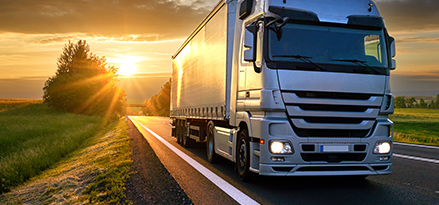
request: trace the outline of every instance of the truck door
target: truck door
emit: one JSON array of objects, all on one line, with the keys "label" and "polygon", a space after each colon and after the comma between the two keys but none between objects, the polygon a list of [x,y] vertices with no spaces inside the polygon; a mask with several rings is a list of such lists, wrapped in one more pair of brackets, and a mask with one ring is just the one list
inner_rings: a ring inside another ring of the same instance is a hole
[{"label": "truck door", "polygon": [[[256,37],[257,39],[255,44],[255,37],[253,33],[249,31],[246,27],[243,27],[244,33],[243,31],[241,42],[242,42],[241,51],[239,71],[238,94],[238,111],[240,107],[244,107],[244,103],[240,106],[240,102],[244,101],[250,97],[248,93],[253,90],[261,90],[262,88],[261,76],[260,72],[256,72],[254,64],[260,68],[262,63],[262,42],[263,26],[258,26],[258,31]],[[254,59],[255,60],[249,60]]]}]

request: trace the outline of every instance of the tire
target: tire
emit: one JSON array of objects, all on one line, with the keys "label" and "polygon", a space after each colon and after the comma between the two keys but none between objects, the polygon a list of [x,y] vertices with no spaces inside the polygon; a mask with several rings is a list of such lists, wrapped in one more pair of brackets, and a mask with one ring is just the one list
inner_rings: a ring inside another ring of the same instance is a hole
[{"label": "tire", "polygon": [[182,144],[182,129],[183,131],[181,124],[182,124],[181,122],[183,121],[179,120],[177,122],[176,134],[177,142],[178,144]]},{"label": "tire", "polygon": [[214,132],[214,127],[213,123],[210,123],[208,124],[207,133],[206,148],[208,161],[211,163],[215,163],[218,159],[218,156],[215,152]]},{"label": "tire", "polygon": [[239,133],[237,145],[236,164],[236,168],[238,173],[241,180],[242,181],[249,181],[251,177],[252,173],[249,169],[250,167],[250,154],[248,131],[245,129]]}]

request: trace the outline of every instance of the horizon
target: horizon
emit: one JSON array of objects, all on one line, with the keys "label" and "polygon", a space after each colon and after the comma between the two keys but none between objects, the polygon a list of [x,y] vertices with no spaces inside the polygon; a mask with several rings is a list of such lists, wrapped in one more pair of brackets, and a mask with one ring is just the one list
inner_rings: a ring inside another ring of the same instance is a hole
[{"label": "horizon", "polygon": [[[0,63],[0,98],[42,99],[42,87],[46,80],[55,74],[57,59],[68,41],[86,40],[94,54],[106,58],[109,65],[120,67],[124,64],[124,59],[130,59],[137,70],[133,75],[120,76],[120,86],[126,90],[127,99],[145,100],[158,93],[171,76],[171,57],[187,37],[219,1],[176,0],[170,1],[127,1],[106,3],[96,7],[99,1],[93,0],[82,2],[73,1],[65,2],[21,0],[17,1],[0,0],[0,12]],[[439,94],[439,52],[439,12],[439,2],[426,0],[375,0],[378,8],[385,21],[389,32],[396,39],[397,53],[397,69],[391,72],[391,89],[394,96],[435,96]]]}]

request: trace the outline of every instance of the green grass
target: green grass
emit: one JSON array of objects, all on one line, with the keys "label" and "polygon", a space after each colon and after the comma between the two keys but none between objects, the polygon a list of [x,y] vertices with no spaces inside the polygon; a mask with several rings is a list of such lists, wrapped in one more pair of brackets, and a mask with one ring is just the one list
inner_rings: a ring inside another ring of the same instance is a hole
[{"label": "green grass", "polygon": [[389,117],[394,123],[394,141],[412,143],[431,145],[439,146],[439,110],[429,109],[395,109],[395,113]]},{"label": "green grass", "polygon": [[130,166],[132,162],[130,158],[131,150],[129,145],[128,130],[126,122],[122,119],[112,128],[113,132],[110,136],[108,134],[97,138],[97,140],[94,146],[105,147],[104,149],[98,151],[94,154],[96,160],[90,160],[95,168],[94,179],[94,183],[90,184],[82,193],[88,201],[88,203],[100,203],[102,202],[114,204],[125,203],[131,204],[131,203],[122,199],[126,198],[125,191],[125,184],[126,180],[129,175]]},{"label": "green grass", "polygon": [[40,101],[27,103],[10,103],[12,101],[0,100],[0,108],[4,110],[0,114],[0,193],[3,193],[20,184],[32,177],[39,174],[44,170],[48,168],[68,154],[77,149],[86,139],[95,135],[101,126],[102,118],[72,114],[61,113],[53,111]]},{"label": "green grass", "polygon": [[85,140],[83,144],[76,150],[68,155],[41,174],[28,180],[25,184],[15,188],[10,192],[0,195],[0,204],[131,204],[131,202],[125,200],[125,182],[130,173],[129,170],[132,162],[130,158],[131,152],[129,144],[128,129],[127,124],[123,118],[118,121],[110,124],[93,136]]}]

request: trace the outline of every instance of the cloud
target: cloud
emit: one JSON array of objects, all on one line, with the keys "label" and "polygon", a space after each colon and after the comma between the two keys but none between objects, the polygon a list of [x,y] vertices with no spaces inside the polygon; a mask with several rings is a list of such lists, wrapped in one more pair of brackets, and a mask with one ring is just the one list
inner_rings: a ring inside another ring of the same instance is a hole
[{"label": "cloud", "polygon": [[153,34],[139,34],[117,35],[110,35],[104,36],[92,35],[85,33],[68,33],[64,34],[48,34],[42,35],[43,34],[29,35],[27,36],[32,36],[33,39],[32,44],[56,44],[68,42],[70,40],[76,42],[79,40],[84,40],[96,42],[100,43],[107,42],[161,42],[165,40],[159,40],[165,37],[163,35]]},{"label": "cloud", "polygon": [[[202,1],[185,1],[181,0],[177,1],[161,0],[98,0],[64,1],[42,0],[37,1],[31,0],[0,0],[0,32],[9,32],[31,34],[57,34],[82,33],[89,35],[122,37],[120,36],[133,35],[137,37],[134,40],[148,41],[181,38],[189,34],[208,12],[208,5]],[[60,39],[48,39],[47,41],[57,41]]]},{"label": "cloud", "polygon": [[437,30],[439,27],[439,1],[435,0],[377,0],[376,2],[379,8],[381,15],[383,16],[390,31],[391,32],[395,32],[420,31],[426,31]]},{"label": "cloud", "polygon": [[391,74],[393,75],[409,77],[411,80],[416,81],[437,81],[435,82],[439,83],[439,71],[431,69],[427,70],[425,68],[424,70],[422,66],[419,68],[414,68],[418,71],[416,72],[399,72],[396,74]]},{"label": "cloud", "polygon": [[404,37],[406,38],[402,37],[401,38],[397,38],[397,42],[400,43],[412,43],[416,42],[416,43],[420,42],[427,43],[439,43],[439,37]]}]

